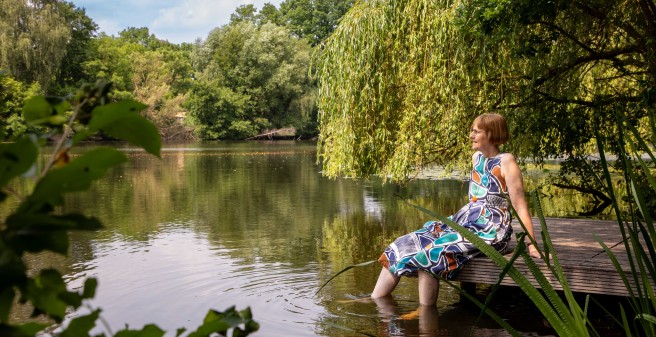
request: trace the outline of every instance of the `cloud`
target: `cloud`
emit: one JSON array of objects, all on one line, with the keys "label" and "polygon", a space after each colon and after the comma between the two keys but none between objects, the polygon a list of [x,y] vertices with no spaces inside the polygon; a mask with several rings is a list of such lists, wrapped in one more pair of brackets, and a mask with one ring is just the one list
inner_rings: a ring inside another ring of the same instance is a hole
[{"label": "cloud", "polygon": [[239,5],[252,4],[260,10],[264,3],[268,2],[278,7],[283,0],[141,0],[137,1],[129,0],[72,0],[76,6],[85,8],[88,16],[99,26],[99,30],[109,35],[117,35],[120,31],[130,27],[148,27],[150,32],[157,37],[174,43],[193,42],[198,38],[205,39],[212,29],[229,23],[230,16]]},{"label": "cloud", "polygon": [[182,3],[174,7],[161,9],[159,17],[153,21],[153,28],[177,27],[186,28],[208,27],[214,24],[225,24],[229,22],[230,14],[233,13],[236,7],[233,2],[210,2],[203,0],[187,0]]},{"label": "cloud", "polygon": [[170,38],[170,42],[192,42],[197,38],[204,39],[212,29],[225,25],[230,22],[230,16],[238,6],[246,4],[253,4],[256,8],[261,9],[264,3],[268,2],[278,6],[283,0],[274,0],[266,1],[264,0],[254,1],[233,0],[227,1],[189,0],[185,0],[173,6],[160,9],[159,15],[152,23],[152,31],[157,36],[161,35]]}]

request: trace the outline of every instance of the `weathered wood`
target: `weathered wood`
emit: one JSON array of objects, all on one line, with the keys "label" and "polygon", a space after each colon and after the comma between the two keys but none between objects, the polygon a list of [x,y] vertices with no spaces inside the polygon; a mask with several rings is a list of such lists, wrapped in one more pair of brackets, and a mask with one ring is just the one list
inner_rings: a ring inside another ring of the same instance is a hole
[{"label": "weathered wood", "polygon": [[[623,296],[630,296],[619,274],[616,270],[610,259],[596,240],[595,235],[601,239],[615,254],[632,284],[631,271],[618,223],[613,221],[577,219],[547,218],[546,224],[558,258],[571,290],[575,292]],[[496,284],[501,269],[486,257],[480,257],[474,259],[459,272],[455,280],[466,283]],[[555,289],[562,290],[560,285],[555,276],[550,273],[545,262],[539,259],[534,259]],[[515,264],[519,271],[528,277],[534,286],[539,287],[525,263],[520,259]],[[539,219],[533,219],[538,243],[542,246]],[[516,286],[515,282],[507,275],[500,283],[504,285]],[[515,231],[521,230],[520,226],[514,222]],[[634,296],[638,295],[634,288]]]}]

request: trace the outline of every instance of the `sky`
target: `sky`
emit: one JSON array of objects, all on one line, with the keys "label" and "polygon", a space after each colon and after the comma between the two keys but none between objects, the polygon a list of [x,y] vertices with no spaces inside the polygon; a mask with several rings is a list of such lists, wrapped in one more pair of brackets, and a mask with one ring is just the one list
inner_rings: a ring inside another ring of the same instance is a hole
[{"label": "sky", "polygon": [[150,33],[163,40],[178,44],[184,42],[192,43],[198,38],[205,39],[211,30],[229,23],[231,15],[239,5],[253,4],[259,11],[266,2],[279,7],[282,0],[71,0],[76,7],[85,9],[87,15],[99,26],[98,33],[103,32],[109,35],[118,36],[119,32],[129,27],[141,28],[147,27]]}]

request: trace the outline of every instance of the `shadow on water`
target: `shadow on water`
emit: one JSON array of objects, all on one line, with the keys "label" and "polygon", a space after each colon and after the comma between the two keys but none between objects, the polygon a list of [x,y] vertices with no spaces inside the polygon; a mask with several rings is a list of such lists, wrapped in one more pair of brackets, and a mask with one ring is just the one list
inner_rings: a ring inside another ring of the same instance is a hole
[{"label": "shadow on water", "polygon": [[[198,326],[209,308],[223,310],[233,305],[240,309],[250,306],[262,329],[253,336],[356,336],[366,334],[380,336],[468,336],[479,312],[461,304],[455,291],[443,284],[436,310],[423,310],[415,317],[406,315],[417,309],[416,279],[404,279],[388,301],[351,300],[368,296],[381,268],[376,264],[343,273],[315,296],[320,286],[335,273],[347,266],[376,259],[387,244],[400,235],[417,228],[430,219],[406,203],[410,202],[443,214],[451,214],[466,202],[466,175],[456,179],[413,181],[406,185],[382,184],[380,180],[329,179],[322,177],[316,159],[314,142],[287,142],[209,143],[166,145],[160,160],[126,146],[113,144],[128,153],[131,162],[109,173],[89,191],[67,197],[67,212],[77,211],[99,217],[106,229],[92,233],[71,233],[71,251],[67,259],[37,258],[39,266],[51,265],[65,274],[70,288],[79,288],[87,276],[100,279],[97,294],[90,306],[103,308],[102,315],[113,332],[128,325],[137,329],[147,323],[156,323],[173,335],[176,328]],[[527,301],[503,301],[496,309],[527,335],[548,336],[550,332]],[[506,332],[485,317],[477,324],[474,336],[507,336]],[[570,199],[555,196],[555,206],[543,205],[546,212],[568,215],[564,205],[576,205]]]}]

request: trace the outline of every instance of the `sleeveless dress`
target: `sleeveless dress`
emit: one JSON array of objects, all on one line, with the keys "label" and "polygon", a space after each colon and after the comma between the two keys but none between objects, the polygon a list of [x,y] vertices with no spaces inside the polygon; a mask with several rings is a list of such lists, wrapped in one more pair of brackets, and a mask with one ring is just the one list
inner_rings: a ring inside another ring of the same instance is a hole
[{"label": "sleeveless dress", "polygon": [[[427,271],[434,276],[449,279],[467,262],[481,253],[476,247],[447,225],[437,221],[428,221],[421,229],[398,238],[388,246],[378,260],[382,265],[395,275],[416,277],[419,270]],[[504,253],[508,248],[508,244],[511,238],[512,231],[507,188],[505,181],[501,176],[501,169],[500,164],[503,153],[488,159],[478,152],[473,157],[474,164],[469,181],[469,203],[448,218],[475,233],[498,251]]]}]

